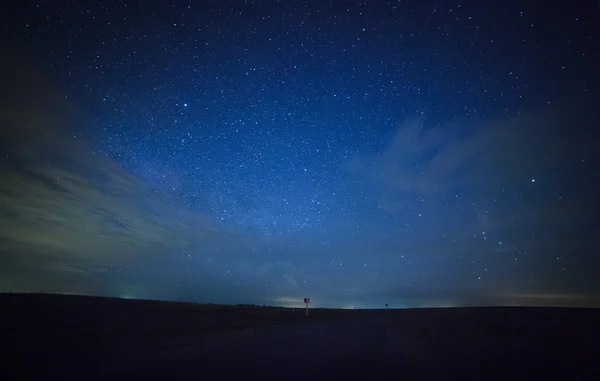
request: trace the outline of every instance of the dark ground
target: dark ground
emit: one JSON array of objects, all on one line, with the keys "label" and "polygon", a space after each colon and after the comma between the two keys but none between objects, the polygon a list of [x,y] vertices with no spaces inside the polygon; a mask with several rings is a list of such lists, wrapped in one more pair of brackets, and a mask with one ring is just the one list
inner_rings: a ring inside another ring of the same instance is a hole
[{"label": "dark ground", "polygon": [[0,294],[0,339],[3,355],[0,359],[0,379],[61,379],[240,379],[336,379],[493,380],[600,380],[600,309],[531,308],[519,307],[388,310],[312,310],[308,318],[298,309],[294,314],[290,309],[235,307],[74,296]]}]

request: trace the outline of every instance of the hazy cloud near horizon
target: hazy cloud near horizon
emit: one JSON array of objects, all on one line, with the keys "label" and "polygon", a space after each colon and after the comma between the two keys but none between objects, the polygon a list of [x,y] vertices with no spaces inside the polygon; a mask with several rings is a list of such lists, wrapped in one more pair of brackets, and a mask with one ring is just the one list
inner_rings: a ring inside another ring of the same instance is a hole
[{"label": "hazy cloud near horizon", "polygon": [[[212,217],[179,204],[118,164],[77,135],[69,135],[69,121],[78,117],[74,106],[32,69],[24,69],[6,62],[3,71],[10,86],[1,94],[0,171],[3,180],[0,185],[0,276],[4,290],[41,291],[45,290],[93,293],[109,292],[118,295],[119,286],[110,283],[133,283],[122,278],[121,273],[133,274],[151,266],[162,266],[165,290],[177,288],[175,279],[180,275],[181,269],[172,269],[173,273],[169,275],[166,263],[203,252],[206,259],[198,272],[206,276],[238,258],[240,251],[259,246],[254,238],[217,226]],[[254,262],[235,263],[259,284],[276,263],[255,258]]]}]

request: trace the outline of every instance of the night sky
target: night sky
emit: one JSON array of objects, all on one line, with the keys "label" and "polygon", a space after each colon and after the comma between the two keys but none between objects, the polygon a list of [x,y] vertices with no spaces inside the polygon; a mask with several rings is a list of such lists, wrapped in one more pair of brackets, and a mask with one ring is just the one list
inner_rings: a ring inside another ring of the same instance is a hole
[{"label": "night sky", "polygon": [[311,297],[314,307],[403,307],[485,305],[600,305],[600,143],[600,61],[599,4],[586,3],[552,6],[538,2],[438,1],[283,1],[12,2],[14,8],[1,10],[0,253],[0,291],[73,293],[205,302],[301,305],[303,296]]}]

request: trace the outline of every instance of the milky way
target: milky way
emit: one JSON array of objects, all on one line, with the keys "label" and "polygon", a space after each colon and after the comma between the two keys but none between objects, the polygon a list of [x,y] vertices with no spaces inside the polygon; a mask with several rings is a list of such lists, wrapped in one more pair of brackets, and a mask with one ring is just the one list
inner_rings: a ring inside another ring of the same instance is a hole
[{"label": "milky way", "polygon": [[13,10],[2,33],[6,59],[3,78],[12,85],[3,91],[3,142],[2,227],[2,290],[93,293],[119,296],[236,303],[297,304],[306,295],[320,306],[401,306],[499,304],[595,304],[600,290],[595,271],[600,241],[598,190],[598,99],[599,35],[593,27],[596,8],[545,9],[521,2],[504,2],[501,7],[473,2],[444,2],[428,5],[415,1],[331,2],[176,2],[31,2]]}]

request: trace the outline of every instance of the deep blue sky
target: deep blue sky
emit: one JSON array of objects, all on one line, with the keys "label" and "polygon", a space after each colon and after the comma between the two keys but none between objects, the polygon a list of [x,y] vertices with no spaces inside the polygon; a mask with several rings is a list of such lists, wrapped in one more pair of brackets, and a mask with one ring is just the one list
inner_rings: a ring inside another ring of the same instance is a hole
[{"label": "deep blue sky", "polygon": [[404,306],[494,304],[596,304],[600,289],[597,277],[600,226],[598,222],[598,98],[600,51],[597,23],[598,5],[543,6],[521,2],[318,1],[146,2],[42,2],[20,3],[3,23],[4,88],[2,96],[4,171],[1,244],[3,260],[1,290],[67,292],[235,303],[293,304],[307,295],[319,306]]}]

